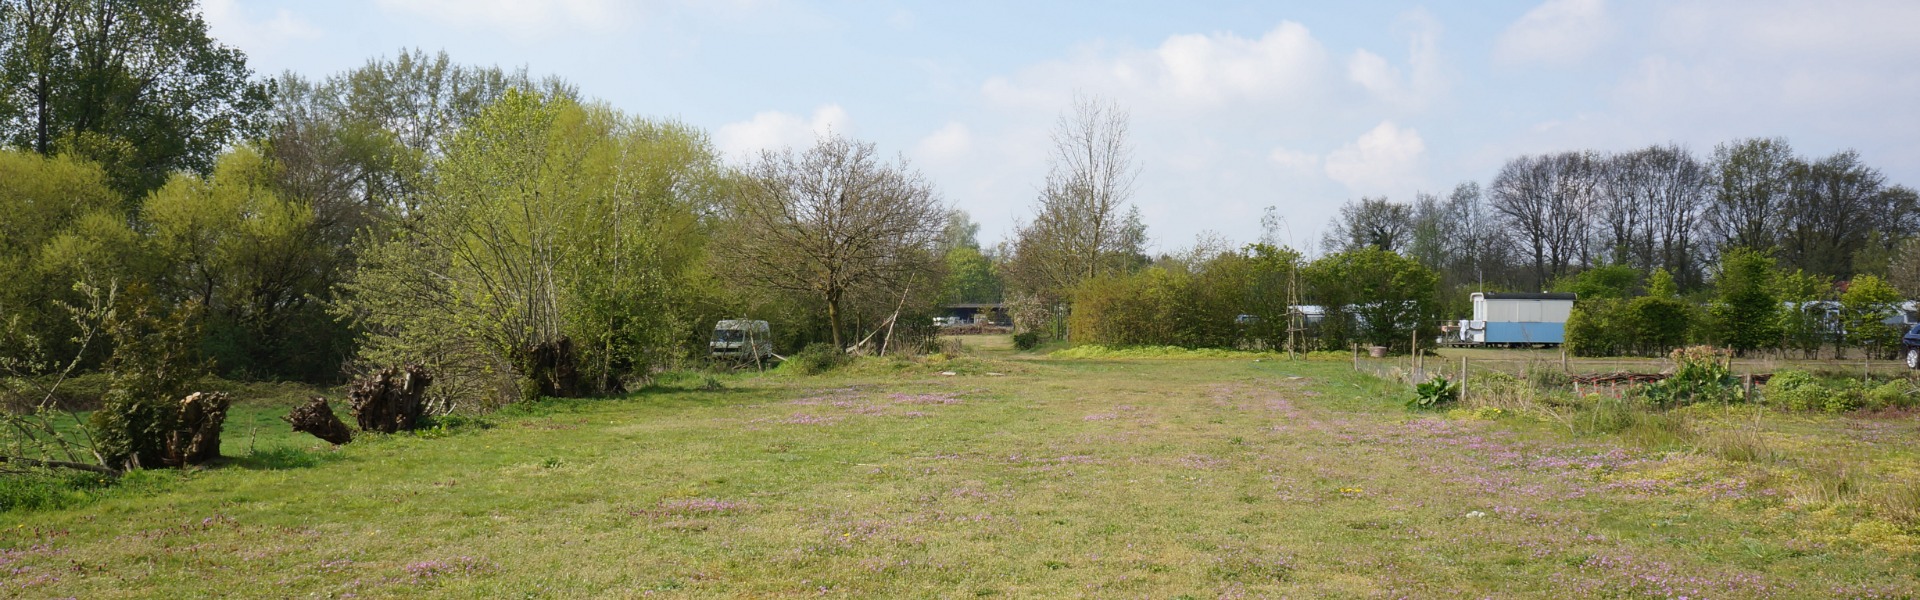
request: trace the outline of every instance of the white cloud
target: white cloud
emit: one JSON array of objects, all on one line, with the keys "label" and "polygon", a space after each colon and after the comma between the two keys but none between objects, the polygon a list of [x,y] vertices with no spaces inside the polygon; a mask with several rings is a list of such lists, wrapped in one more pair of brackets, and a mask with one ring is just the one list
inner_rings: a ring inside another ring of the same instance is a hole
[{"label": "white cloud", "polygon": [[424,17],[459,27],[475,27],[498,30],[521,36],[535,36],[555,33],[568,29],[580,28],[605,31],[628,21],[631,5],[617,0],[377,0],[377,5],[390,12],[404,13]]},{"label": "white cloud", "polygon": [[1389,121],[1381,123],[1355,140],[1328,154],[1324,160],[1324,170],[1329,177],[1360,193],[1400,191],[1417,181],[1426,145],[1416,130],[1401,128]]},{"label": "white cloud", "polygon": [[1362,49],[1356,51],[1348,62],[1348,79],[1376,94],[1383,95],[1398,94],[1401,90],[1400,71],[1377,54]]},{"label": "white cloud", "polygon": [[716,146],[728,156],[738,159],[749,158],[764,150],[801,149],[811,145],[819,136],[830,133],[846,136],[854,136],[852,120],[846,111],[835,103],[818,107],[809,118],[777,111],[768,111],[755,114],[750,120],[720,126],[714,136]]},{"label": "white cloud", "polygon": [[1276,147],[1269,153],[1268,157],[1271,161],[1284,168],[1300,172],[1310,172],[1318,170],[1320,163],[1320,157],[1315,154],[1291,150],[1283,147]]},{"label": "white cloud", "polygon": [[921,140],[915,147],[915,155],[936,160],[947,160],[959,157],[971,150],[973,143],[972,134],[966,126],[957,122],[951,122]]},{"label": "white cloud", "polygon": [[202,15],[214,37],[225,43],[248,50],[250,54],[276,49],[294,43],[319,39],[323,35],[320,29],[284,8],[279,9],[271,17],[255,18],[236,4],[236,0],[206,0],[201,3]]},{"label": "white cloud", "polygon": [[1054,109],[1065,104],[1075,91],[1083,90],[1125,99],[1130,104],[1196,109],[1212,108],[1231,101],[1265,101],[1297,97],[1318,88],[1328,61],[1325,49],[1302,24],[1285,21],[1257,39],[1247,39],[1231,33],[1174,35],[1152,50],[1126,50],[1103,55],[1100,48],[1084,48],[1076,58],[1035,65],[1014,76],[989,78],[981,90],[990,101],[1005,106]]},{"label": "white cloud", "polygon": [[1580,61],[1594,52],[1608,37],[1610,26],[1603,0],[1549,0],[1525,14],[1502,33],[1495,48],[1495,59],[1506,64],[1568,64]]}]

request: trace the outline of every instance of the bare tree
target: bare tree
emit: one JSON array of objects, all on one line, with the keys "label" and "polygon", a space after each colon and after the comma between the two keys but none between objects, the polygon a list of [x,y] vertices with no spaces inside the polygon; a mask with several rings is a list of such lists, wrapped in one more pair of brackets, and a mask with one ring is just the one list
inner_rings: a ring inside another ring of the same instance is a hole
[{"label": "bare tree", "polygon": [[1597,190],[1594,164],[1597,158],[1589,152],[1568,152],[1554,155],[1523,156],[1509,161],[1495,178],[1489,190],[1493,208],[1520,239],[1533,264],[1532,286],[1543,287],[1575,266],[1590,263],[1587,239],[1589,222],[1586,216]]},{"label": "bare tree", "polygon": [[1661,268],[1668,270],[1683,285],[1698,285],[1702,272],[1696,241],[1707,182],[1706,171],[1702,164],[1682,147],[1666,144],[1613,156],[1606,161],[1605,193],[1601,203],[1605,226],[1604,242],[1613,262],[1645,271]]},{"label": "bare tree", "polygon": [[1412,206],[1391,202],[1386,197],[1364,198],[1342,205],[1339,216],[1330,224],[1321,244],[1330,252],[1338,252],[1366,247],[1373,247],[1393,252],[1405,251],[1411,244],[1414,231],[1414,211]]},{"label": "bare tree", "polygon": [[1082,280],[1103,274],[1127,270],[1141,260],[1146,230],[1130,200],[1139,167],[1133,157],[1129,139],[1129,115],[1112,102],[1083,97],[1076,99],[1071,111],[1061,117],[1052,134],[1053,150],[1050,167],[1032,223],[1018,227],[1011,270],[1017,284],[1028,293],[1059,298]]},{"label": "bare tree", "polygon": [[903,161],[888,164],[877,159],[874,145],[828,134],[803,153],[766,151],[747,171],[747,180],[728,206],[728,231],[716,253],[753,283],[775,290],[809,295],[823,306],[835,345],[846,348],[849,303],[858,298],[880,296],[899,298],[911,292],[930,297],[939,291],[939,281],[912,279],[935,266],[933,251],[947,223],[948,211],[925,178]]}]

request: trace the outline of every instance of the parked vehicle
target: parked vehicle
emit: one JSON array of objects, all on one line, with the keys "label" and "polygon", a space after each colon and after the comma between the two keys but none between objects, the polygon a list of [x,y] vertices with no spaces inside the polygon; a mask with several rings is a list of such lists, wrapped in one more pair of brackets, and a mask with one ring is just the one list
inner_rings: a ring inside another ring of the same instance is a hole
[{"label": "parked vehicle", "polygon": [[1902,336],[1902,354],[1907,367],[1911,369],[1920,369],[1920,324],[1915,324]]},{"label": "parked vehicle", "polygon": [[730,319],[717,321],[709,346],[711,358],[744,361],[762,360],[773,356],[773,347],[768,322],[761,320]]}]

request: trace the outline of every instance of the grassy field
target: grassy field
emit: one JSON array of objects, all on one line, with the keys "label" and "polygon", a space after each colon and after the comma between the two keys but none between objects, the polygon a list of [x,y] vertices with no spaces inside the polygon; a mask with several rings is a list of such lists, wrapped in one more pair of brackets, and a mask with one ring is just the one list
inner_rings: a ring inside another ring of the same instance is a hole
[{"label": "grassy field", "polygon": [[754,375],[687,377],[623,399],[541,403],[488,417],[486,425],[357,441],[337,451],[274,427],[271,402],[251,404],[228,429],[226,466],[180,474],[143,474],[67,508],[0,513],[0,597],[548,597],[1627,598],[1910,598],[1920,593],[1920,429],[1913,414],[1789,415],[1715,406],[1663,417],[1665,435],[1575,435],[1579,427],[1487,409],[1409,413],[1405,388],[1353,373],[1349,363],[1251,359],[1063,359],[1014,355],[1003,338],[968,339],[969,357],[913,363],[871,361],[825,376]]}]

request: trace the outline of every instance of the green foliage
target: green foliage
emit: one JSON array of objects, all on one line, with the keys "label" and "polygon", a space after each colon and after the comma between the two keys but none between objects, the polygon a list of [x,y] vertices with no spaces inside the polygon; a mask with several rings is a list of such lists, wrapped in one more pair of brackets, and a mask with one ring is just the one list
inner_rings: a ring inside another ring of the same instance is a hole
[{"label": "green foliage", "polygon": [[[30,153],[0,149],[0,320],[11,322],[16,334],[37,338],[49,355],[70,356],[78,349],[68,342],[76,330],[58,303],[81,301],[72,288],[76,280],[104,288],[123,269],[128,248],[138,248],[120,210],[118,196],[108,187],[98,166],[64,156],[46,158]],[[0,344],[0,359],[25,359],[26,344]]]},{"label": "green foliage", "polygon": [[1041,342],[1041,338],[1038,332],[1030,331],[1025,331],[1013,335],[1012,342],[1015,349],[1021,351],[1029,351],[1039,346]]},{"label": "green foliage", "polygon": [[1899,292],[1880,278],[1870,275],[1860,275],[1852,280],[1840,298],[1842,322],[1847,331],[1846,342],[1859,348],[1869,356],[1879,358],[1890,356],[1897,350],[1902,331],[1883,322],[1889,317],[1899,314],[1898,304],[1901,299]]},{"label": "green foliage", "polygon": [[1234,348],[1252,340],[1258,347],[1275,348],[1284,343],[1287,314],[1286,291],[1298,254],[1257,244],[1240,251],[1204,253],[1186,260],[1168,261],[1131,273],[1099,276],[1085,280],[1073,291],[1073,309],[1068,322],[1074,342],[1118,346],[1176,346],[1190,348]]},{"label": "green foliage", "polygon": [[1327,322],[1322,325],[1323,345],[1339,347],[1352,337],[1370,345],[1404,348],[1417,329],[1421,338],[1429,337],[1437,316],[1437,274],[1417,262],[1393,252],[1367,247],[1322,257],[1306,267],[1303,272],[1312,300],[1328,309]]},{"label": "green foliage", "polygon": [[1666,268],[1657,268],[1648,278],[1647,285],[1648,291],[1647,295],[1655,298],[1678,299],[1678,287],[1672,274]]},{"label": "green foliage", "polygon": [[[697,215],[713,206],[721,184],[716,156],[704,136],[682,125],[629,119],[607,108],[582,106],[564,98],[512,91],[474,117],[451,141],[435,168],[437,178],[405,228],[365,244],[359,269],[345,285],[336,310],[366,329],[359,357],[364,365],[421,364],[435,374],[434,395],[444,402],[509,401],[526,396],[517,382],[546,368],[576,369],[590,392],[618,389],[625,378],[644,378],[654,366],[683,347],[692,304],[709,292],[712,278],[703,275],[706,231]],[[573,353],[550,353],[539,349],[572,345]],[[549,359],[572,365],[544,365]]]},{"label": "green foliage", "polygon": [[947,270],[943,298],[948,303],[993,303],[1001,300],[1002,284],[993,263],[975,247],[961,245],[947,251],[944,258]]},{"label": "green foliage", "polygon": [[0,141],[46,155],[71,154],[103,163],[111,186],[129,200],[157,187],[176,171],[206,172],[223,146],[256,132],[258,117],[267,106],[270,86],[251,78],[243,53],[213,41],[195,3],[175,0],[60,0],[0,5],[0,61],[0,89],[7,90],[0,104]]},{"label": "green foliage", "polygon": [[108,466],[123,469],[152,468],[166,464],[169,436],[180,428],[180,400],[185,397],[191,385],[209,372],[211,366],[199,353],[198,304],[190,302],[168,313],[150,294],[137,287],[120,296],[121,302],[105,322],[105,330],[113,342],[113,356],[107,366],[113,381],[100,409],[91,414],[90,426],[98,451]]},{"label": "green foliage", "polygon": [[[1636,289],[1640,286],[1640,272],[1628,265],[1607,265],[1588,269],[1570,277],[1564,277],[1554,282],[1550,287],[1554,292],[1568,292],[1577,294],[1580,299],[1624,299],[1634,297]],[[1672,284],[1670,275],[1667,284]]]},{"label": "green foliage", "polygon": [[834,369],[847,363],[848,355],[831,343],[817,342],[807,346],[800,351],[788,356],[781,366],[781,370],[791,370],[804,375],[817,375]]},{"label": "green foliage", "polygon": [[1189,348],[1174,346],[1137,346],[1113,347],[1096,344],[1087,344],[1055,351],[1047,355],[1052,358],[1075,359],[1199,359],[1242,358],[1271,359],[1280,357],[1276,353],[1212,348]]},{"label": "green foliage", "polygon": [[146,198],[142,205],[147,254],[154,267],[149,277],[164,298],[196,302],[206,310],[204,348],[229,378],[283,377],[322,382],[337,376],[341,362],[349,355],[350,332],[327,316],[319,298],[326,296],[343,266],[331,249],[315,242],[316,224],[312,205],[279,195],[274,186],[274,168],[255,148],[241,145],[221,156],[210,178],[181,173]]},{"label": "green foliage", "polygon": [[1672,350],[1670,358],[1674,364],[1674,372],[1664,380],[1639,387],[1637,391],[1648,401],[1657,406],[1668,407],[1700,403],[1729,403],[1742,400],[1739,380],[1732,375],[1728,362],[1731,357],[1726,351],[1706,346],[1694,346]]},{"label": "green foliage", "polygon": [[1741,354],[1757,349],[1773,347],[1780,342],[1779,300],[1774,287],[1774,259],[1760,252],[1741,247],[1732,247],[1724,254],[1715,282],[1718,295],[1709,312],[1712,318],[1711,334],[1717,342]]},{"label": "green foliage", "polygon": [[1834,321],[1832,312],[1833,286],[1830,278],[1797,270],[1777,274],[1774,286],[1779,292],[1779,299],[1786,304],[1779,313],[1780,327],[1783,337],[1782,348],[1801,351],[1804,356],[1815,357],[1826,344],[1838,342],[1832,331]]},{"label": "green foliage", "polygon": [[1763,397],[1769,405],[1783,410],[1800,411],[1819,411],[1838,413],[1861,409],[1878,410],[1893,408],[1910,408],[1920,404],[1920,391],[1910,382],[1903,380],[1886,381],[1879,384],[1868,384],[1852,377],[1833,377],[1825,378],[1800,370],[1783,370],[1774,374],[1762,391]]},{"label": "green foliage", "polygon": [[1446,407],[1456,402],[1459,396],[1459,388],[1458,384],[1436,374],[1431,380],[1415,385],[1415,397],[1408,401],[1408,407],[1415,409],[1437,409]]}]

